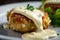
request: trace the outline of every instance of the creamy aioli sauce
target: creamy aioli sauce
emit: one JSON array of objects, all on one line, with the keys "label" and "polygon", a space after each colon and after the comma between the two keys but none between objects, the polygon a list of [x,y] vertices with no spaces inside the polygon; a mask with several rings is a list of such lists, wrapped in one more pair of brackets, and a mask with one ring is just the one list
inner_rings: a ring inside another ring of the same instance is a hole
[{"label": "creamy aioli sauce", "polygon": [[47,29],[43,31],[46,31],[44,32],[42,31],[38,32],[27,33],[22,35],[22,38],[25,40],[48,40],[50,38],[56,37],[57,35],[55,31],[53,30]]},{"label": "creamy aioli sauce", "polygon": [[55,31],[47,29],[45,30],[43,30],[42,21],[42,17],[44,14],[45,13],[39,10],[35,9],[32,11],[25,9],[25,7],[18,7],[14,8],[15,9],[11,12],[14,13],[14,12],[17,13],[21,14],[27,17],[33,21],[38,29],[36,32],[28,33],[23,34],[22,37],[24,40],[48,40],[48,38],[52,37],[56,37],[57,35]]}]

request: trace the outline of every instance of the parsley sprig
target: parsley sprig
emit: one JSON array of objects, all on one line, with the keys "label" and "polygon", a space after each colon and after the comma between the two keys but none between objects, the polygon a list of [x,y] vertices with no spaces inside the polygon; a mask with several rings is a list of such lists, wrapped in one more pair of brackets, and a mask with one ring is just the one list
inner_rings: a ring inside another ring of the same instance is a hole
[{"label": "parsley sprig", "polygon": [[34,9],[34,7],[29,4],[28,4],[26,9],[30,10],[31,11],[35,10]]}]

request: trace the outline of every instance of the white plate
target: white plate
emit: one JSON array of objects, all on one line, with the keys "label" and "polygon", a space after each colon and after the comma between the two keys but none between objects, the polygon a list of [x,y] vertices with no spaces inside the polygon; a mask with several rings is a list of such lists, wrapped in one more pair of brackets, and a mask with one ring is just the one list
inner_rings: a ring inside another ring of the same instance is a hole
[{"label": "white plate", "polygon": [[[30,4],[34,6],[34,7],[38,7],[41,3],[42,2],[23,2],[19,3],[16,3],[4,5],[0,6],[0,24],[7,22],[6,17],[6,15],[7,11],[8,11],[13,8],[17,6],[27,6],[25,5]],[[0,38],[4,39],[2,38],[6,39],[10,39],[17,40],[21,40],[21,38],[14,37],[10,37],[2,35],[0,35]],[[50,29],[56,30],[56,32],[60,34],[60,28],[53,28],[51,25]],[[49,39],[52,40],[60,40],[60,35],[58,35],[57,38]]]}]

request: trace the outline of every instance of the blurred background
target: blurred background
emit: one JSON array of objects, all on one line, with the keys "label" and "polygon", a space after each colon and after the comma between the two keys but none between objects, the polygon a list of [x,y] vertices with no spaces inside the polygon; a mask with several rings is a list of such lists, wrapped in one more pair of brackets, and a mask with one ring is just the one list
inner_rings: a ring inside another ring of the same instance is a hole
[{"label": "blurred background", "polygon": [[13,3],[22,2],[33,1],[42,1],[40,0],[0,0],[0,5],[8,4]]}]

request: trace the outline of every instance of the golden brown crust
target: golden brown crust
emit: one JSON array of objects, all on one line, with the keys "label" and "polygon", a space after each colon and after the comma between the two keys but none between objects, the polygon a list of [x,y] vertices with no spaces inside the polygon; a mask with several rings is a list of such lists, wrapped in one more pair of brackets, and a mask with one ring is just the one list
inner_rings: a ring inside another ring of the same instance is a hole
[{"label": "golden brown crust", "polygon": [[24,16],[16,13],[12,13],[14,14],[10,14],[12,15],[8,17],[10,17],[10,21],[9,25],[10,23],[10,28],[14,30],[22,32],[26,32],[33,31],[37,29],[35,25],[32,20],[31,20]]}]

